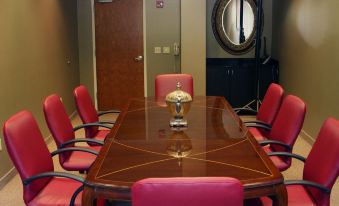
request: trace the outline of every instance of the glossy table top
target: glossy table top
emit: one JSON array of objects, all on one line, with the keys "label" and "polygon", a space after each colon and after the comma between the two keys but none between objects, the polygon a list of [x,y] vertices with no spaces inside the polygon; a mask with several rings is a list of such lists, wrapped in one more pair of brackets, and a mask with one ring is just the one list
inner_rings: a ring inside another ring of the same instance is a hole
[{"label": "glossy table top", "polygon": [[141,179],[152,177],[189,177],[212,176],[226,176],[238,178],[244,185],[246,189],[271,185],[280,184],[283,180],[281,173],[277,170],[237,115],[233,111],[230,105],[221,97],[195,97],[192,103],[191,109],[187,115],[188,127],[182,131],[170,129],[169,122],[171,117],[166,107],[162,107],[152,98],[131,100],[119,116],[114,127],[106,139],[105,144],[85,180],[95,187],[103,187],[113,189],[129,189],[134,182]]}]

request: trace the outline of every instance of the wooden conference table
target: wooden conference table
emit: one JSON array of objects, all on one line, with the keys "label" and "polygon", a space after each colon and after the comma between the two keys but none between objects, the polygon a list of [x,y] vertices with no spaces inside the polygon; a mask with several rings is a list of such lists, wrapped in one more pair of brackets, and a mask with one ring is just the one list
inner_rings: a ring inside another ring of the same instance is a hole
[{"label": "wooden conference table", "polygon": [[187,129],[180,131],[172,130],[169,126],[170,115],[166,107],[159,106],[154,98],[136,99],[131,99],[119,116],[113,128],[107,137],[98,157],[92,166],[86,178],[91,187],[85,187],[83,194],[83,205],[92,205],[94,198],[100,198],[130,200],[131,196],[130,188],[133,183],[144,178],[157,177],[189,177],[222,176],[234,177],[240,180],[244,185],[245,199],[263,196],[273,196],[274,205],[287,205],[287,196],[281,173],[277,169],[239,118],[233,111],[231,107],[223,97],[195,97],[187,117],[188,125]]}]

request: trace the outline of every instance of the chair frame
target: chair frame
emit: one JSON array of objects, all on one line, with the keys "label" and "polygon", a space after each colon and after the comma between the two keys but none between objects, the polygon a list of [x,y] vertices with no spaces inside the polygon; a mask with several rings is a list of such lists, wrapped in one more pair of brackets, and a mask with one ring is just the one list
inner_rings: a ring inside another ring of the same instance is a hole
[{"label": "chair frame", "polygon": [[[21,179],[22,179],[22,183],[24,187],[29,185],[35,181],[40,179],[49,177],[64,178],[73,180],[82,183],[78,189],[72,194],[69,204],[70,206],[74,206],[76,198],[83,189],[84,185],[89,186],[85,181],[84,178],[80,177],[76,175],[64,172],[55,172],[54,169],[52,157],[56,155],[64,152],[73,151],[81,151],[93,153],[97,155],[98,153],[95,151],[89,150],[85,148],[80,148],[68,147],[70,148],[65,148],[57,150],[51,153],[50,152],[49,162],[52,167],[47,170],[47,172],[38,173],[27,177],[23,177],[22,174],[25,176],[25,172],[19,171]],[[6,121],[3,128],[4,138],[6,146],[9,150],[10,155],[12,160],[16,167],[21,164],[24,159],[19,157],[26,154],[15,155],[15,151],[20,147],[15,144],[16,141],[20,140],[21,136],[16,135],[14,142],[11,142],[9,134],[13,132],[11,128],[6,126],[8,121],[13,117],[17,115],[25,115],[22,117],[19,118],[28,118],[28,124],[31,120],[34,125],[32,126],[37,128],[35,131],[33,129],[33,135],[36,131],[40,133],[40,137],[36,136],[36,138],[41,138],[39,144],[44,144],[39,147],[40,149],[45,150],[47,156],[49,152],[48,149],[43,140],[42,134],[34,117],[31,112],[26,110],[22,110],[24,111],[19,112]],[[21,125],[27,123],[27,122],[18,121]],[[14,125],[12,124],[16,123],[11,121],[10,125]],[[14,151],[14,156],[12,159],[12,154]],[[26,153],[30,151],[27,149]],[[33,196],[31,200],[35,198]],[[28,172],[29,174],[33,172]],[[22,170],[25,171],[25,169]]]},{"label": "chair frame", "polygon": [[[83,124],[77,127],[74,129],[85,128],[85,129],[93,126],[105,127],[104,128],[110,129],[113,127],[106,124],[110,124],[114,125],[115,121],[99,121],[87,123],[84,122],[83,117],[81,114],[81,110],[79,108],[80,101],[79,103],[78,98],[77,90],[83,88],[87,94],[85,94],[89,96],[87,88],[83,85],[80,85],[73,90],[73,94],[77,110],[81,119],[83,123]],[[111,113],[115,114],[119,114],[121,112],[118,110],[114,110],[98,111],[94,108],[96,111],[96,115],[99,117],[106,114],[111,114]]]},{"label": "chair frame", "polygon": [[47,172],[43,173],[40,173],[36,175],[34,175],[22,181],[24,186],[26,186],[33,182],[34,181],[42,178],[51,177],[60,177],[74,180],[78,182],[83,183],[73,194],[70,201],[70,206],[74,206],[74,205],[76,198],[80,192],[84,189],[84,186],[90,186],[83,178],[72,174],[61,172]]},{"label": "chair frame", "polygon": [[[325,193],[330,194],[332,190],[318,183],[306,180],[285,180],[284,183],[286,185],[299,185],[310,186],[318,189]],[[303,162],[307,161],[306,160],[306,158],[297,154],[285,152],[272,152],[267,154],[269,155],[267,156],[282,156],[294,158]]]}]

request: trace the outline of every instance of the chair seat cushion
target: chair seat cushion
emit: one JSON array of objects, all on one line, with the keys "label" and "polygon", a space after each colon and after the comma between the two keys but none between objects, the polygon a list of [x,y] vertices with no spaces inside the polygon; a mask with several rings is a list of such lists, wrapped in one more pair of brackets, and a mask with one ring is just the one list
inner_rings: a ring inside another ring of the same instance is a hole
[{"label": "chair seat cushion", "polygon": [[[96,158],[97,156],[93,154],[86,152],[79,151],[76,151],[72,152],[68,159],[62,164],[62,166],[65,170],[72,171],[81,171],[88,170]],[[89,147],[81,147],[91,149],[99,152],[101,147],[97,146],[93,146]]]},{"label": "chair seat cushion", "polygon": [[[305,188],[303,186],[299,185],[290,185],[286,187],[288,196],[288,206],[315,206],[317,205],[309,195]],[[245,205],[256,206],[270,206],[272,205],[272,201],[270,198],[266,197],[261,197],[259,202],[258,200],[260,199],[253,199],[249,201],[247,201]]]},{"label": "chair seat cushion", "polygon": [[[110,130],[103,129],[101,130],[96,130],[98,131],[95,135],[95,136],[89,138],[93,138],[97,140],[104,141],[106,137],[110,131]],[[92,143],[87,143],[91,146],[94,146],[98,144]]]},{"label": "chair seat cushion", "polygon": [[[303,186],[299,185],[290,185],[285,188],[287,188],[288,198],[288,206],[316,206],[316,204],[310,196],[306,189]],[[270,198],[266,197],[261,197],[261,198],[246,200],[244,205],[247,206],[270,206],[272,205],[272,201]]]},{"label": "chair seat cushion", "polygon": [[288,187],[287,185],[288,199],[288,205],[291,206],[316,206],[316,204],[313,200],[304,186],[300,185],[289,185]]},{"label": "chair seat cushion", "polygon": [[[280,157],[276,156],[270,156],[270,158],[275,165],[280,171],[284,171],[289,168],[290,164],[291,161],[283,161],[285,160]],[[249,130],[251,133],[255,138],[258,141],[266,140],[265,136],[263,134],[259,129],[255,128],[249,128]],[[266,153],[274,152],[271,148],[270,146],[266,146],[262,147]]]},{"label": "chair seat cushion", "polygon": [[[68,206],[70,202],[72,196],[75,190],[79,188],[82,184],[82,183],[70,179],[62,178],[52,178],[50,182],[40,191],[36,197],[27,204],[29,206]],[[75,205],[81,206],[81,202],[82,192],[77,196],[75,203]]]},{"label": "chair seat cushion", "polygon": [[261,141],[267,139],[265,136],[258,128],[250,127],[249,130],[250,132],[254,137],[257,141]]},{"label": "chair seat cushion", "polygon": [[103,130],[98,130],[98,131],[94,137],[95,139],[102,140],[103,141],[110,131],[111,130],[101,129]]},{"label": "chair seat cushion", "polygon": [[[274,164],[279,170],[280,171],[284,171],[289,168],[290,164],[289,163],[290,161],[287,162],[285,161],[281,158],[277,156],[270,156],[270,158]],[[265,152],[268,153],[274,152],[269,146],[266,146],[262,147]]]}]

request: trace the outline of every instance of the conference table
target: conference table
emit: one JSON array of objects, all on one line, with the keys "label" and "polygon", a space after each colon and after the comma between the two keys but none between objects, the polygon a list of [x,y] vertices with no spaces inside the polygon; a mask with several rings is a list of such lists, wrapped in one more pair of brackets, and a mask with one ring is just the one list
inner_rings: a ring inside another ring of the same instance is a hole
[{"label": "conference table", "polygon": [[222,176],[238,178],[244,186],[244,195],[246,199],[269,195],[273,200],[273,205],[287,206],[287,196],[286,189],[283,183],[283,177],[229,104],[223,97],[207,96],[195,96],[187,117],[188,128],[170,128],[169,123],[171,117],[167,108],[153,97],[141,99],[130,99],[119,115],[114,126],[106,138],[105,143],[90,170],[86,178],[87,185],[84,189],[82,199],[83,205],[92,205],[95,199],[100,198],[122,200],[131,200],[131,187],[134,182],[146,178],[183,177],[218,177]]}]

